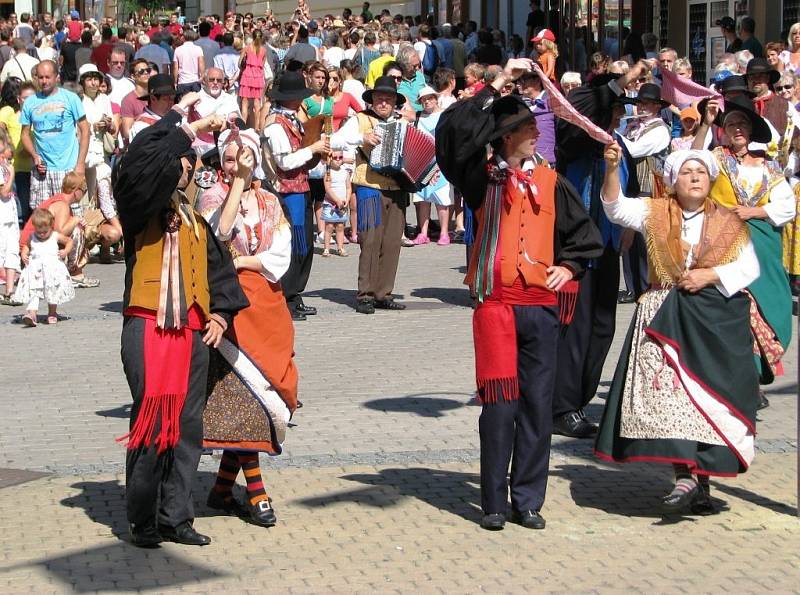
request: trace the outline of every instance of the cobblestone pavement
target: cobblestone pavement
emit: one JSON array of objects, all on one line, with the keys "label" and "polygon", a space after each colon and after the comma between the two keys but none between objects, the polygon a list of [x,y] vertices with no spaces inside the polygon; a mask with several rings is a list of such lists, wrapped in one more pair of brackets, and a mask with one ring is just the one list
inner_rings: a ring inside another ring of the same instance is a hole
[{"label": "cobblestone pavement", "polygon": [[[270,531],[214,514],[203,505],[218,461],[203,456],[196,492],[198,528],[214,537],[213,545],[198,550],[170,544],[153,551],[139,551],[116,537],[125,534],[123,450],[113,439],[126,432],[129,398],[118,355],[123,264],[88,266],[89,273],[102,279],[100,288],[79,290],[77,299],[62,308],[65,321],[28,330],[12,322],[13,309],[0,310],[0,343],[5,353],[0,402],[0,593],[137,590],[211,592],[353,592],[598,591],[798,591],[800,524],[796,516],[796,350],[793,344],[785,359],[789,373],[767,390],[772,406],[760,414],[757,461],[746,475],[713,483],[727,509],[716,517],[663,519],[655,505],[671,483],[667,467],[650,465],[603,465],[591,456],[591,443],[554,438],[545,532],[530,532],[514,525],[495,535],[479,530],[477,408],[471,398],[474,390],[470,309],[463,285],[463,246],[428,245],[403,251],[396,291],[409,306],[408,311],[358,315],[352,309],[358,249],[352,246],[350,258],[316,259],[306,302],[319,308],[319,315],[297,325],[297,354],[304,407],[296,414],[283,457],[264,462],[265,478],[281,521]],[[619,307],[617,338],[606,365],[600,398],[607,389],[633,306]],[[598,397],[588,408],[589,416],[599,417],[604,402]]]}]

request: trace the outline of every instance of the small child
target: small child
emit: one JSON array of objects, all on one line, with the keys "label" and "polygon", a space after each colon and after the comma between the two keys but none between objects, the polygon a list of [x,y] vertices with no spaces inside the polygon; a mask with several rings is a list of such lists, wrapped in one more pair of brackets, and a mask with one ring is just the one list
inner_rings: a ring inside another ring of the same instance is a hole
[{"label": "small child", "polygon": [[49,210],[38,208],[32,212],[31,221],[35,230],[21,250],[21,258],[25,266],[14,295],[14,300],[27,304],[25,313],[22,319],[23,326],[34,327],[37,323],[37,315],[40,299],[46,300],[48,307],[47,324],[54,324],[58,323],[57,306],[73,299],[75,294],[72,282],[64,260],[72,248],[72,239],[54,231],[54,216]]},{"label": "small child", "polygon": [[689,106],[680,111],[680,119],[682,127],[681,136],[671,139],[671,151],[687,149],[691,149],[694,142],[698,126],[701,119],[700,113],[695,107]]},{"label": "small child", "polygon": [[543,29],[531,40],[534,44],[534,47],[538,54],[538,62],[543,72],[551,82],[556,83],[556,60],[558,56],[558,51],[556,43],[556,38],[553,32],[548,29]]},{"label": "small child", "polygon": [[348,203],[352,191],[349,171],[342,167],[343,161],[343,155],[340,150],[332,154],[329,168],[324,180],[324,185],[326,193],[323,204],[322,219],[325,224],[323,250],[322,256],[327,257],[331,255],[328,247],[333,230],[335,229],[338,255],[342,257],[349,256],[344,247],[344,226],[348,219]]},{"label": "small child", "polygon": [[0,137],[0,268],[4,268],[5,280],[5,288],[0,300],[0,304],[17,306],[22,304],[13,299],[15,288],[16,275],[20,270],[20,254],[19,247],[20,235],[16,197],[13,191],[14,173],[13,168],[8,161],[8,146]]}]

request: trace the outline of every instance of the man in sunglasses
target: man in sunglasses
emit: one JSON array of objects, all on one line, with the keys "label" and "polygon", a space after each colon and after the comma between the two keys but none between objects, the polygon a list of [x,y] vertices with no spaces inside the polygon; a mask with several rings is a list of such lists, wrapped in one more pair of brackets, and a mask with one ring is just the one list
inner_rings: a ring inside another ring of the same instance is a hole
[{"label": "man in sunglasses", "polygon": [[109,92],[109,97],[113,103],[120,105],[125,97],[135,88],[133,81],[126,76],[127,54],[120,46],[113,48],[108,59],[108,73],[111,85]]},{"label": "man in sunglasses", "polygon": [[[221,68],[213,67],[206,70],[202,78],[202,84],[198,102],[194,105],[194,109],[201,118],[215,114],[227,120],[232,113],[241,118],[241,115],[235,95],[230,94],[224,90],[225,80],[225,74]],[[209,134],[199,134],[193,145],[199,157],[216,146],[213,136]]]},{"label": "man in sunglasses", "polygon": [[747,65],[746,74],[744,75],[748,88],[753,95],[753,104],[758,114],[766,120],[774,128],[772,140],[778,142],[778,146],[782,145],[789,121],[797,121],[797,112],[794,107],[789,101],[773,92],[773,87],[779,80],[781,75],[768,62],[765,58],[753,58]]}]

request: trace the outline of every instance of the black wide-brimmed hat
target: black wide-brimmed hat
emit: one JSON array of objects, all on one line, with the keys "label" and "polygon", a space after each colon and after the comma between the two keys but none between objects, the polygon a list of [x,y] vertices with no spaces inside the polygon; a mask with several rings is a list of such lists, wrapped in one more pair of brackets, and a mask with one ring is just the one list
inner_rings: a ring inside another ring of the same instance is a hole
[{"label": "black wide-brimmed hat", "polygon": [[[769,143],[772,139],[772,134],[770,128],[765,119],[760,116],[755,110],[752,102],[749,98],[742,95],[738,95],[724,100],[724,111],[719,111],[714,121],[717,126],[723,127],[725,117],[732,112],[737,111],[745,114],[752,126],[751,141],[761,143]],[[704,116],[707,104],[710,98],[705,98],[698,105],[698,110],[703,118]]]},{"label": "black wide-brimmed hat", "polygon": [[176,88],[173,81],[173,76],[166,74],[158,74],[149,78],[148,81],[148,94],[139,97],[140,100],[146,101],[152,96],[176,96]]},{"label": "black wide-brimmed hat", "polygon": [[748,62],[745,75],[745,79],[753,74],[769,74],[769,85],[772,86],[780,79],[780,73],[771,66],[765,58],[753,58]]},{"label": "black wide-brimmed hat", "polygon": [[734,92],[741,92],[750,97],[754,96],[753,92],[749,90],[745,77],[740,75],[731,75],[722,80],[719,84],[716,85],[716,90],[724,96],[727,94]]},{"label": "black wide-brimmed hat", "polygon": [[311,89],[307,88],[305,78],[301,72],[297,71],[285,71],[279,79],[277,86],[273,87],[269,94],[270,99],[277,101],[286,101],[301,100],[310,96],[314,93]]},{"label": "black wide-brimmed hat", "polygon": [[651,101],[659,103],[663,109],[670,106],[670,102],[666,101],[661,98],[661,88],[657,85],[653,83],[647,83],[640,86],[637,96],[631,99],[632,103],[638,104],[644,101]]},{"label": "black wide-brimmed hat", "polygon": [[520,126],[530,120],[535,119],[535,114],[531,108],[518,95],[509,95],[496,100],[492,103],[490,110],[494,118],[494,130],[487,140],[489,141],[496,139]]},{"label": "black wide-brimmed hat", "polygon": [[362,94],[362,98],[365,103],[372,104],[373,92],[381,92],[392,93],[396,95],[396,107],[401,107],[405,102],[405,97],[397,92],[397,86],[394,79],[389,76],[382,76],[377,79],[373,88],[367,90]]}]

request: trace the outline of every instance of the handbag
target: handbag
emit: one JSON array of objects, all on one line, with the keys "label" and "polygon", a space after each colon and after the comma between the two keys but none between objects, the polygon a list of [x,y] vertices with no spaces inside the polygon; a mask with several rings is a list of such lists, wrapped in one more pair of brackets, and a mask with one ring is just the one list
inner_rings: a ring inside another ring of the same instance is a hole
[{"label": "handbag", "polygon": [[116,137],[107,132],[103,133],[103,149],[106,154],[113,154],[116,150]]}]

